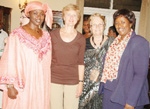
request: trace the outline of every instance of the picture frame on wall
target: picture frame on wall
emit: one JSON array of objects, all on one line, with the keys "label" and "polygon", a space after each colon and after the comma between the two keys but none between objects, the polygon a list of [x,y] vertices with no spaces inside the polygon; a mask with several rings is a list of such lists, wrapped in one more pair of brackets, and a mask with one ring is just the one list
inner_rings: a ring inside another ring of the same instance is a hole
[{"label": "picture frame on wall", "polygon": [[[58,11],[52,10],[53,16],[53,20],[52,29],[51,29],[47,26],[46,25],[46,30],[50,32],[51,31],[57,28],[61,28],[63,26],[63,22],[62,11]],[[44,23],[44,25],[45,25],[45,24]],[[43,26],[42,25],[42,27],[43,27]]]},{"label": "picture frame on wall", "polygon": [[53,9],[52,13],[53,11],[53,23],[58,23],[60,26],[61,28],[63,25],[63,18],[62,11],[54,11]]}]

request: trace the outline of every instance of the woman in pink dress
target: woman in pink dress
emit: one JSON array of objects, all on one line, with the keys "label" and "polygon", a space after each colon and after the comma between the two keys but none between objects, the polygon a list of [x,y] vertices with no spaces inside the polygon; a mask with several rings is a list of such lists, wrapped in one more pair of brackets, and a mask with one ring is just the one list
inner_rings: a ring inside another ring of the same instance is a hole
[{"label": "woman in pink dress", "polygon": [[52,12],[50,8],[49,8],[47,4],[43,4],[39,2],[35,1],[28,3],[27,8],[26,6],[25,13],[26,15],[30,20],[28,24],[18,28],[13,31],[10,35],[6,46],[4,52],[0,61],[0,89],[2,89],[4,93],[3,94],[3,101],[2,108],[5,109],[49,109],[50,107],[50,80],[51,50],[51,38],[48,32],[42,30],[38,27],[41,25],[45,18],[46,23],[51,29],[52,19]]}]

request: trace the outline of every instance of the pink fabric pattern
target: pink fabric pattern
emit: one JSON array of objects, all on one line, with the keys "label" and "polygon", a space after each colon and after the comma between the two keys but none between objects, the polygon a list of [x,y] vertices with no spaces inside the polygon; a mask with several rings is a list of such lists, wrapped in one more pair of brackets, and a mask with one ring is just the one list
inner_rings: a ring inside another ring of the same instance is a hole
[{"label": "pink fabric pattern", "polygon": [[[3,104],[2,108],[5,109],[49,109],[50,105],[50,92],[51,72],[50,68],[51,62],[51,39],[49,33],[45,31],[43,31],[43,36],[38,39],[37,39],[24,31],[22,27],[19,27],[12,32],[9,37],[1,59],[0,62],[0,87],[3,91]],[[15,88],[18,90],[19,94],[18,94],[16,99],[12,99],[8,98],[6,84],[14,84]]]},{"label": "pink fabric pattern", "polygon": [[106,83],[107,80],[112,81],[114,80],[112,79],[117,79],[119,66],[120,60],[123,53],[129,40],[131,35],[133,31],[132,29],[131,32],[125,36],[121,42],[118,42],[121,40],[121,36],[119,35],[113,42],[110,46],[108,50],[106,55],[104,67],[102,76],[101,81],[102,82]]},{"label": "pink fabric pattern", "polygon": [[32,49],[33,49],[34,53],[39,55],[38,56],[38,57],[41,61],[42,60],[44,53],[45,55],[50,48],[50,44],[51,46],[50,40],[49,33],[45,32],[43,32],[43,36],[45,37],[42,37],[38,39],[37,39],[24,31],[21,26],[17,31],[13,31],[11,34],[12,36],[17,35],[19,38],[20,42],[24,43],[26,46]]},{"label": "pink fabric pattern", "polygon": [[8,77],[0,77],[0,81],[2,85],[3,83],[6,84],[6,83],[9,84],[18,84],[18,87],[21,89],[25,88],[24,87],[24,83],[22,79],[20,81],[19,78],[15,77],[17,78],[13,77],[14,78]]}]

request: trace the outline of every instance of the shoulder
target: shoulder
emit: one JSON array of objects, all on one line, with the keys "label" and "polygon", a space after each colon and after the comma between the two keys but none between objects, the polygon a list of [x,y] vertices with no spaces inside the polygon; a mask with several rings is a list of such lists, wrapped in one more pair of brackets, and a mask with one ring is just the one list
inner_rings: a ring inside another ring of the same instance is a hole
[{"label": "shoulder", "polygon": [[44,30],[42,30],[43,33],[48,34],[49,34],[49,32]]},{"label": "shoulder", "polygon": [[42,30],[43,34],[42,36],[44,40],[45,39],[47,40],[51,39],[51,37],[48,31]]},{"label": "shoulder", "polygon": [[21,31],[22,29],[22,27],[17,27],[19,28],[15,28],[11,33]]},{"label": "shoulder", "polygon": [[46,35],[50,36],[50,33],[48,31],[42,30],[43,34]]},{"label": "shoulder", "polygon": [[60,28],[59,28],[52,30],[50,33],[50,35],[52,40],[57,40],[58,38],[59,36],[60,38]]},{"label": "shoulder", "polygon": [[53,30],[49,33],[52,35],[54,35],[59,34],[60,30],[60,28],[57,28]]},{"label": "shoulder", "polygon": [[86,45],[90,44],[90,39],[91,37],[87,38],[86,39]]},{"label": "shoulder", "polygon": [[78,36],[83,39],[85,39],[84,35],[77,31],[77,36]]},{"label": "shoulder", "polygon": [[8,36],[7,32],[2,29],[3,30],[1,30],[3,35]]},{"label": "shoulder", "polygon": [[19,27],[15,29],[10,33],[10,36],[16,36],[17,34],[17,36],[22,33],[23,30],[22,27]]},{"label": "shoulder", "polygon": [[86,40],[84,36],[85,35],[83,35],[79,32],[77,30],[77,39],[81,41],[84,41],[85,43]]},{"label": "shoulder", "polygon": [[131,50],[133,50],[133,52],[142,52],[140,51],[148,52],[149,50],[149,42],[143,37],[139,35],[137,35],[134,33],[132,33],[131,37],[127,45],[127,48]]},{"label": "shoulder", "polygon": [[86,38],[83,36],[85,35],[83,35],[79,32],[77,30],[77,42],[79,42],[81,46],[86,46]]},{"label": "shoulder", "polygon": [[139,45],[148,44],[149,46],[149,42],[143,37],[139,35],[136,35],[134,31],[131,36],[129,44],[130,43],[131,43],[135,46]]},{"label": "shoulder", "polygon": [[19,36],[21,36],[22,32],[21,27],[20,27],[18,28],[17,28],[12,31],[7,39],[8,41],[6,42],[11,43],[15,43],[19,41]]}]

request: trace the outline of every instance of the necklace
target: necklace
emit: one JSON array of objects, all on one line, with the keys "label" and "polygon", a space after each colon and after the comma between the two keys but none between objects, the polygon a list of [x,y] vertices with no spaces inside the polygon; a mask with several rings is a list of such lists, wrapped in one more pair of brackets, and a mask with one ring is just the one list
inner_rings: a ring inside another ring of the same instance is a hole
[{"label": "necklace", "polygon": [[34,31],[39,34],[39,30],[35,30],[31,29]]},{"label": "necklace", "polygon": [[38,30],[34,29],[33,29],[28,25],[29,29],[39,34],[40,32],[39,28]]},{"label": "necklace", "polygon": [[39,33],[39,30],[35,31],[38,33]]},{"label": "necklace", "polygon": [[[92,35],[92,41],[94,44],[94,46],[98,46],[96,44],[94,41],[94,37]],[[101,41],[99,46],[101,46],[102,43],[104,39],[104,34],[102,37],[102,41]],[[97,48],[98,48],[99,47],[97,47]]]}]

